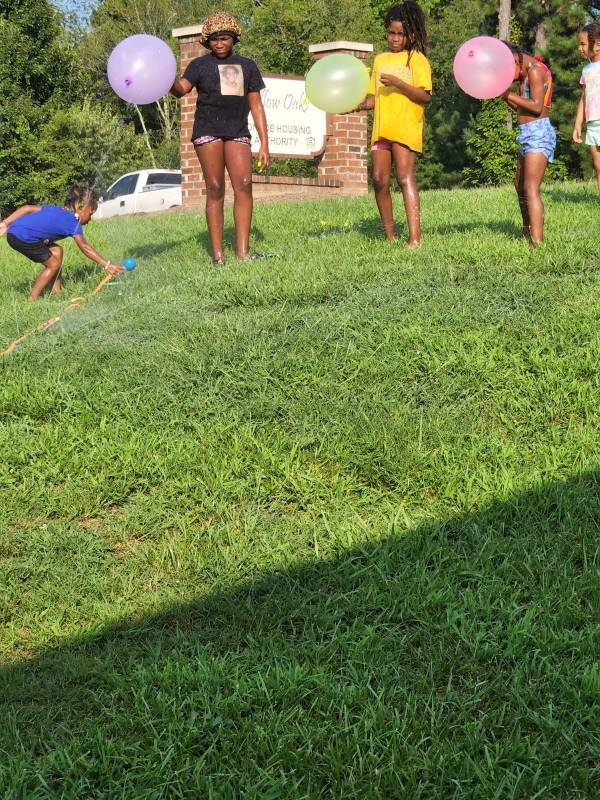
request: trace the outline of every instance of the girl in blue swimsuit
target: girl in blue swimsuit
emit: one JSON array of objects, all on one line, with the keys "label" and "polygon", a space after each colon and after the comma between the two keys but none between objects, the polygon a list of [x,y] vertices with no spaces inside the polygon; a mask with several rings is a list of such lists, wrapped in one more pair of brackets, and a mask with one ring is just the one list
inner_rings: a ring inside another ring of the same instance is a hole
[{"label": "girl in blue swimsuit", "polygon": [[529,238],[531,247],[543,242],[544,230],[544,208],[540,192],[540,187],[548,164],[553,161],[556,144],[556,132],[549,119],[553,85],[552,74],[546,65],[520,48],[506,42],[513,54],[515,62],[515,80],[519,82],[519,93],[508,91],[503,95],[510,107],[517,111],[519,151],[517,173],[515,184],[523,223],[523,234]]}]

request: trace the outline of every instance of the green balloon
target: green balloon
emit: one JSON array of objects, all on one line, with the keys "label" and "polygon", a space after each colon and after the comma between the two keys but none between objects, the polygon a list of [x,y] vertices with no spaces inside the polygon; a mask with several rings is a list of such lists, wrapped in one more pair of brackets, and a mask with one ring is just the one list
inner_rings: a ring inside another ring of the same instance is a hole
[{"label": "green balloon", "polygon": [[306,75],[306,95],[311,103],[319,109],[332,113],[345,113],[355,108],[365,99],[369,84],[369,72],[363,63],[355,57],[349,54],[333,54],[324,57],[315,62]]}]

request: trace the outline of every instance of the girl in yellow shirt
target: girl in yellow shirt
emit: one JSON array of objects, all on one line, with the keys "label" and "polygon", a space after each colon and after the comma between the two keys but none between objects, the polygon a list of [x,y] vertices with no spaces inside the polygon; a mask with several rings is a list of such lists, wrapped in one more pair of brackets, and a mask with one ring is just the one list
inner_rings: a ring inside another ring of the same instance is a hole
[{"label": "girl in yellow shirt", "polygon": [[394,241],[395,235],[392,201],[389,187],[393,159],[397,179],[402,191],[408,226],[408,246],[416,246],[421,242],[419,196],[414,174],[416,155],[422,151],[424,108],[431,100],[431,69],[425,54],[428,44],[424,13],[414,0],[407,1],[391,7],[386,14],[385,21],[388,51],[376,56],[372,71],[369,92],[364,102],[359,106],[360,110],[375,109],[372,140],[373,180],[377,204],[387,238]]}]

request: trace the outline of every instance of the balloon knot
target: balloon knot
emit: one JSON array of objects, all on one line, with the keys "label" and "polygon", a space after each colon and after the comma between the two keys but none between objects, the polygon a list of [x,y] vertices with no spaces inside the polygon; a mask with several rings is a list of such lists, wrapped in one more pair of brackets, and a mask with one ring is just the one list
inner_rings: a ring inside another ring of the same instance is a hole
[{"label": "balloon knot", "polygon": [[535,56],[535,60],[539,62],[543,62],[543,57],[541,55],[537,54]]},{"label": "balloon knot", "polygon": [[130,86],[132,84],[132,80],[129,78],[125,78],[125,82],[124,80],[126,86]]}]

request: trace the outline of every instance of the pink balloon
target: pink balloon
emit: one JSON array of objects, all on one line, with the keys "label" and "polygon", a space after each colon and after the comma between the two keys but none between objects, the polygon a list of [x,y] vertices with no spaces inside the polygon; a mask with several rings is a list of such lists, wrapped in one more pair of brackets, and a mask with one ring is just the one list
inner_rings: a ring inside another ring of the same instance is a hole
[{"label": "pink balloon", "polygon": [[169,46],[158,37],[139,33],[125,39],[114,48],[108,60],[107,71],[109,83],[117,95],[127,102],[143,105],[154,102],[168,93],[175,79],[177,67],[175,57]]},{"label": "pink balloon", "polygon": [[454,59],[453,70],[456,81],[460,88],[467,94],[478,99],[490,99],[499,96],[505,92],[514,80],[515,72],[515,63],[513,55],[509,48],[500,40],[492,37],[480,36],[466,41],[458,50]]}]

